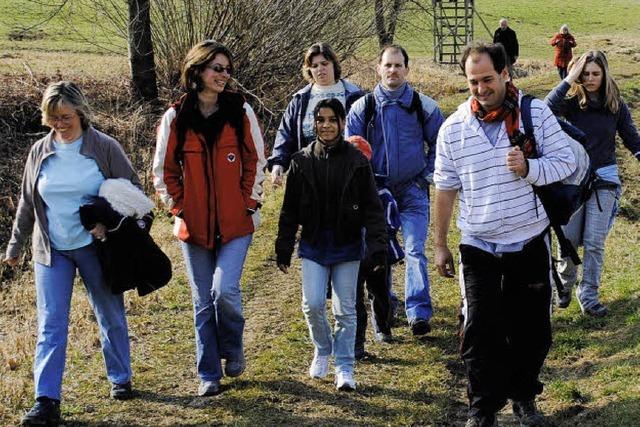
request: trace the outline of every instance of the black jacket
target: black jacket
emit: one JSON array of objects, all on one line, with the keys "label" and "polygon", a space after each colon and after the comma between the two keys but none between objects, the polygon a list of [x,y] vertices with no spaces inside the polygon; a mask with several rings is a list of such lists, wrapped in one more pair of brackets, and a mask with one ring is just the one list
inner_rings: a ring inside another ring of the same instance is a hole
[{"label": "black jacket", "polygon": [[515,58],[519,56],[519,46],[517,38],[515,31],[508,27],[503,31],[499,28],[494,32],[493,41],[495,43],[501,43],[504,47],[510,64],[513,64],[515,62]]},{"label": "black jacket", "polygon": [[[171,263],[169,259],[155,243],[149,233],[153,218],[153,214],[150,210],[140,217],[125,215],[116,209],[122,209],[122,205],[118,205],[110,196],[118,197],[120,195],[111,193],[101,197],[94,197],[90,202],[80,206],[80,219],[85,229],[90,230],[98,223],[102,223],[107,229],[106,240],[102,241],[96,241],[100,263],[106,283],[114,294],[118,294],[130,289],[136,288],[141,297],[165,285],[170,281],[172,274]],[[125,193],[129,200],[138,196],[134,193]],[[145,197],[142,191],[138,190],[140,197]],[[115,180],[105,180],[107,184]]]},{"label": "black jacket", "polygon": [[278,234],[275,246],[278,264],[289,265],[294,248],[298,225],[302,226],[301,238],[313,245],[318,242],[320,227],[330,225],[334,232],[337,243],[342,245],[358,241],[361,237],[361,229],[365,227],[367,251],[374,259],[384,262],[387,248],[387,234],[383,211],[377,192],[372,170],[368,161],[360,151],[345,141],[339,142],[337,146],[329,152],[327,161],[331,163],[331,173],[334,174],[332,181],[341,183],[328,191],[335,191],[334,196],[323,198],[337,201],[335,214],[331,219],[332,224],[326,224],[325,210],[320,201],[326,184],[317,180],[314,170],[320,163],[314,148],[320,143],[316,141],[293,155],[287,179],[284,199],[280,214]]}]

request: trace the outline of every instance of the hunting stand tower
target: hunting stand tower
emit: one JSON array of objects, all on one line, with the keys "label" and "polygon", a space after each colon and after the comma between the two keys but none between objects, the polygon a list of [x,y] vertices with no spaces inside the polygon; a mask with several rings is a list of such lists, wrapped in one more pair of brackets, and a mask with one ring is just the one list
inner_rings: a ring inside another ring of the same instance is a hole
[{"label": "hunting stand tower", "polygon": [[473,20],[474,8],[474,0],[432,0],[434,23],[433,27],[434,41],[434,61],[443,64],[457,64],[460,52],[467,44],[473,40],[474,28]]}]

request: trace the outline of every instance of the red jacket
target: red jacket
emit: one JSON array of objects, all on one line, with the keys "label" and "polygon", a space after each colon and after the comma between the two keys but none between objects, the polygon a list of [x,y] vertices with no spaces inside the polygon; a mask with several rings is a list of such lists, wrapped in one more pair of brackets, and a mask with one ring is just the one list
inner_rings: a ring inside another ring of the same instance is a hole
[{"label": "red jacket", "polygon": [[550,39],[549,44],[555,47],[555,51],[554,64],[556,67],[565,68],[567,67],[572,58],[572,48],[576,47],[576,43],[574,38],[571,34],[567,34],[557,33],[554,37]]},{"label": "red jacket", "polygon": [[187,129],[180,162],[176,158],[178,143],[176,124],[177,106],[173,106],[165,113],[157,130],[157,143],[153,166],[154,185],[159,195],[175,217],[174,234],[181,240],[211,249],[216,245],[216,227],[223,243],[254,232],[259,220],[258,207],[262,200],[262,187],[265,162],[263,138],[257,119],[249,104],[244,103],[244,141],[239,141],[234,128],[228,122],[224,125],[218,139],[209,147],[203,135]]}]

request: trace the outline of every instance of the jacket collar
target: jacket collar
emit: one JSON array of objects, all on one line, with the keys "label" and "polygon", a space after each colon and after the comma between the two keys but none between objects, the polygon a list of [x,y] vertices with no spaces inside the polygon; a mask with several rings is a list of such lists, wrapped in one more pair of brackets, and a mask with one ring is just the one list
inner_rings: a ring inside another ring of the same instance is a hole
[{"label": "jacket collar", "polygon": [[[349,81],[345,79],[339,79],[339,83],[341,81],[345,89],[345,96],[351,93],[356,92],[363,91],[358,86]],[[301,89],[294,94],[294,97],[301,96],[310,93],[312,88],[313,84],[309,83]]]},{"label": "jacket collar", "polygon": [[[83,141],[80,153],[84,155],[95,152],[96,138],[97,140],[96,130],[91,126],[83,131],[82,135]],[[54,139],[54,131],[53,129],[44,137],[43,151],[43,155],[46,156],[54,152],[55,152]]]},{"label": "jacket collar", "polygon": [[374,89],[374,95],[376,99],[376,103],[381,105],[385,103],[394,102],[398,102],[402,106],[407,109],[411,107],[413,95],[414,90],[411,85],[407,82],[406,87],[404,91],[397,100],[391,100],[384,91],[380,83],[377,84]]}]

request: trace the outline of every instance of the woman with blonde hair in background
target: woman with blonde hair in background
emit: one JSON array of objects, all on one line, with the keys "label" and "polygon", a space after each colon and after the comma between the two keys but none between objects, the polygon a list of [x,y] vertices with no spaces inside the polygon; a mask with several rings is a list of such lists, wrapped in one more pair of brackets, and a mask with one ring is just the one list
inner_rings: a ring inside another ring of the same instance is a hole
[{"label": "woman with blonde hair in background", "polygon": [[[575,246],[584,245],[582,280],[575,291],[582,312],[591,316],[600,317],[606,316],[609,310],[599,301],[599,290],[604,258],[605,242],[616,214],[621,190],[621,183],[617,166],[615,137],[619,134],[624,146],[640,161],[640,137],[627,106],[620,96],[620,92],[609,69],[607,58],[603,52],[593,50],[585,53],[576,61],[570,63],[567,77],[547,95],[545,100],[555,114],[562,116],[585,133],[587,139],[585,147],[589,155],[596,178],[592,195],[564,228],[565,235]],[[577,266],[567,257],[559,263],[558,270],[564,289],[559,294],[559,307],[564,308],[570,304],[572,287],[577,283]]]},{"label": "woman with blonde hair in background", "polygon": [[153,169],[155,189],[175,218],[174,233],[181,241],[193,301],[196,342],[197,372],[200,379],[198,394],[204,396],[219,394],[222,374],[221,359],[225,359],[224,375],[231,377],[241,376],[245,368],[243,345],[244,318],[241,299],[240,280],[248,248],[259,222],[265,159],[262,135],[254,112],[241,95],[229,89],[228,85],[234,70],[231,53],[224,45],[208,39],[196,45],[186,54],[181,75],[181,84],[186,93],[166,111],[159,126]]},{"label": "woman with blonde hair in background", "polygon": [[12,266],[18,263],[20,252],[28,237],[32,236],[32,256],[34,263],[38,333],[33,369],[34,375],[36,403],[22,419],[22,425],[57,425],[60,421],[60,405],[62,382],[65,365],[71,299],[76,269],[81,276],[98,324],[107,377],[112,384],[110,394],[112,398],[121,400],[133,397],[131,385],[130,347],[123,295],[112,293],[105,281],[94,241],[106,239],[106,228],[99,223],[90,231],[85,230],[80,220],[79,207],[93,196],[97,196],[101,184],[108,178],[125,178],[140,188],[140,182],[129,160],[117,141],[91,127],[91,109],[81,89],[71,82],[64,81],[49,85],[45,91],[41,106],[43,124],[51,128],[50,132],[31,147],[25,166],[20,199],[4,262]]}]

